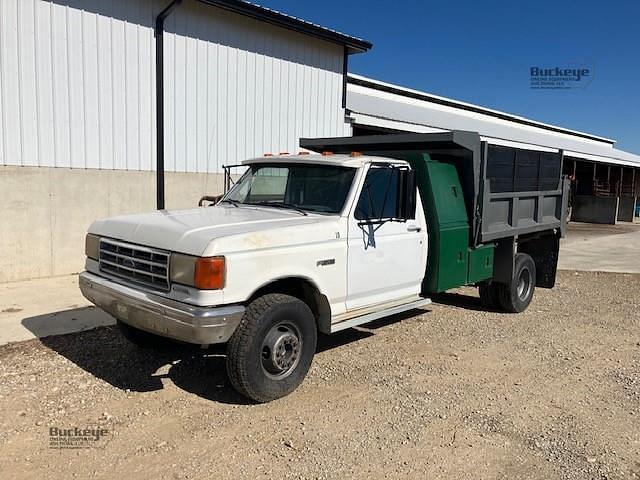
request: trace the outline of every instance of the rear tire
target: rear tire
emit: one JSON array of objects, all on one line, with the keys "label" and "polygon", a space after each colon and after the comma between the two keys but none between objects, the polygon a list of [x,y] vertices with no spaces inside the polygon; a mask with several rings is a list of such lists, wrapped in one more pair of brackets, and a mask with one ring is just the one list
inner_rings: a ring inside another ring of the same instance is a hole
[{"label": "rear tire", "polygon": [[281,294],[268,294],[254,300],[248,307],[240,323],[228,343],[226,366],[230,381],[236,391],[254,401],[261,403],[283,397],[295,390],[303,381],[311,365],[315,352],[317,340],[317,331],[314,317],[309,307],[302,301],[292,296]]},{"label": "rear tire", "polygon": [[499,297],[500,303],[504,310],[511,313],[519,313],[526,310],[532,300],[536,284],[536,267],[532,257],[525,253],[517,253],[515,257],[513,279],[509,285],[501,285]]},{"label": "rear tire", "polygon": [[482,282],[479,286],[479,294],[481,303],[485,308],[492,309],[496,309],[501,308],[499,297],[500,297],[500,293],[501,285],[493,282],[487,281],[489,282]]}]

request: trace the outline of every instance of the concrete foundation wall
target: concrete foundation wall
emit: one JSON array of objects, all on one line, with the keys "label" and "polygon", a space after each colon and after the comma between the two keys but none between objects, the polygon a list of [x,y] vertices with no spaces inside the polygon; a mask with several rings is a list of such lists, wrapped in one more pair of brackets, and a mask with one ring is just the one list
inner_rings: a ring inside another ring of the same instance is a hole
[{"label": "concrete foundation wall", "polygon": [[633,222],[634,218],[636,201],[636,197],[620,197],[619,202],[617,221]]},{"label": "concrete foundation wall", "polygon": [[[74,273],[82,270],[84,263],[84,236],[89,225],[94,219],[122,214],[151,211],[155,209],[155,172],[0,166],[0,217],[2,224],[0,231],[0,283],[4,282]],[[174,173],[166,172],[166,208],[194,208],[202,195],[216,195],[223,191],[223,174]]]},{"label": "concrete foundation wall", "polygon": [[571,216],[571,221],[591,223],[612,224],[616,223],[618,212],[618,197],[599,197],[588,195],[575,195]]}]

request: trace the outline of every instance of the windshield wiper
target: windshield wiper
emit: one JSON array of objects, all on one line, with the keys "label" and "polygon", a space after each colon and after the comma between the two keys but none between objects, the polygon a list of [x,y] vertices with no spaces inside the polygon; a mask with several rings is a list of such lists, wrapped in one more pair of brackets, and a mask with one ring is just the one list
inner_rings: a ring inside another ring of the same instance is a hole
[{"label": "windshield wiper", "polygon": [[220,203],[227,203],[231,204],[237,208],[239,208],[238,204],[241,203],[237,200],[229,199],[224,199],[219,202]]},{"label": "windshield wiper", "polygon": [[259,202],[252,202],[250,203],[246,202],[243,204],[251,205],[266,206],[270,206],[276,208],[294,210],[303,215],[306,216],[309,214],[306,211],[300,208],[293,204],[280,202],[274,203],[276,202],[261,201]]}]

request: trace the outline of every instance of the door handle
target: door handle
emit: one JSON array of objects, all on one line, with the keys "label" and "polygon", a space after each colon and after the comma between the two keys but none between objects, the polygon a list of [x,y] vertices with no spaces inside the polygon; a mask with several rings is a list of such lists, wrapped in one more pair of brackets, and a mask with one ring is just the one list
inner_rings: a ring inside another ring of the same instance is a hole
[{"label": "door handle", "polygon": [[407,227],[407,231],[412,232],[419,232],[421,231],[421,227],[416,225],[411,225]]}]

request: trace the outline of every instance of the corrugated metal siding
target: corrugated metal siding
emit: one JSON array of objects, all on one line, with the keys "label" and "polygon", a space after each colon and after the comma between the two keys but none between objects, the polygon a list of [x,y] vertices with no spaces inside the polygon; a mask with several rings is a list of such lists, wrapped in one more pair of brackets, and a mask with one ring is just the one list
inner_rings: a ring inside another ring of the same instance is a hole
[{"label": "corrugated metal siding", "polygon": [[104,2],[99,0],[55,1],[30,0],[0,0],[0,100],[2,149],[0,164],[10,165],[147,170],[151,169],[155,158],[154,47],[152,24],[157,4],[152,0]]},{"label": "corrugated metal siding", "polygon": [[166,164],[168,169],[176,171],[219,171],[221,165],[234,163],[265,152],[298,151],[298,138],[306,136],[345,134],[344,112],[341,108],[342,82],[342,49],[338,46],[199,3],[189,3],[186,8],[180,7],[166,22],[165,52]]},{"label": "corrugated metal siding", "polygon": [[[155,162],[155,44],[152,29],[155,15],[166,2],[113,0],[0,0],[0,164],[138,170],[153,170]],[[188,0],[166,21],[165,54],[165,143],[167,171],[218,172],[222,164],[230,164],[267,151],[296,151],[299,137],[349,134],[340,106],[342,90],[342,49],[338,46]]]}]

